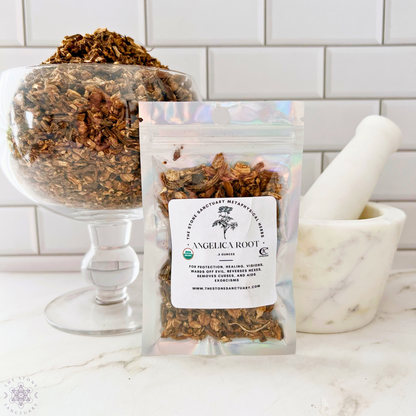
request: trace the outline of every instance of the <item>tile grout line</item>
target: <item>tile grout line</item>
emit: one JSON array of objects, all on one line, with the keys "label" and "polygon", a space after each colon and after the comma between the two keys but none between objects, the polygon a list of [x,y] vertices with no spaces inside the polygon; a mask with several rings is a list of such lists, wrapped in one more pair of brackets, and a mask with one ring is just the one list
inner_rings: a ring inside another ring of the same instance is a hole
[{"label": "tile grout line", "polygon": [[[192,45],[188,44],[166,45],[162,44],[156,45],[152,45],[152,47],[165,48],[203,48],[207,47],[212,48],[266,48],[270,49],[275,48],[275,49],[286,48],[321,48],[325,47],[338,48],[392,48],[396,48],[400,47],[405,48],[411,48],[416,46],[416,42],[412,43],[382,44],[276,44],[278,45],[266,44],[262,45],[252,44],[243,45],[239,44],[230,44],[222,45],[210,44],[212,45],[204,44],[198,44]],[[56,48],[57,44],[50,44],[48,45],[1,45],[0,49],[11,49],[9,48],[23,49],[52,48]]]},{"label": "tile grout line", "polygon": [[206,47],[206,100],[209,100],[209,47]]},{"label": "tile grout line", "polygon": [[325,99],[326,97],[326,63],[327,51],[327,47],[324,47],[323,67],[323,97],[321,98]]},{"label": "tile grout line", "polygon": [[[34,258],[45,259],[49,257],[78,257],[83,256],[86,254],[84,253],[52,253],[48,254],[43,254],[39,255],[33,254],[0,254],[0,259],[3,258],[12,258],[27,257]],[[398,251],[409,251],[416,252],[416,248],[398,248],[397,252]],[[383,203],[388,202],[398,202],[396,201],[379,201]],[[136,254],[141,255],[145,254],[142,252],[136,252]],[[371,201],[369,202],[373,202],[375,201]]]},{"label": "tile grout line", "polygon": [[386,0],[383,0],[383,4],[382,27],[382,34],[381,45],[384,45],[385,37],[385,29],[386,11]]},{"label": "tile grout line", "polygon": [[0,254],[0,259],[6,257],[16,258],[19,257],[34,257],[38,258],[47,257],[52,257],[69,256],[74,257],[79,256],[83,256],[86,254],[84,253],[42,253],[38,254]]},{"label": "tile grout line", "polygon": [[284,101],[288,100],[305,101],[311,101],[328,102],[335,101],[333,102],[342,101],[369,101],[390,100],[394,100],[398,101],[402,100],[415,101],[416,99],[416,95],[412,97],[324,97],[296,97],[292,96],[278,97],[270,98],[258,97],[250,99],[246,98],[242,99],[241,97],[237,98],[233,97],[222,98],[215,101],[223,101],[223,102],[236,100],[253,101],[260,101],[258,100],[267,101],[273,101],[280,100]]},{"label": "tile grout line", "polygon": [[[82,253],[54,253],[37,255],[35,254],[0,254],[0,259],[3,258],[12,258],[27,257],[34,258],[43,259],[51,257],[81,257],[85,256],[86,252]],[[398,248],[398,251],[415,251],[416,253],[416,248]],[[143,251],[139,251],[135,253],[138,255],[143,255],[144,253]],[[398,202],[396,201],[381,201],[379,202],[384,204],[388,202]],[[376,202],[371,200],[370,200],[369,202]]]},{"label": "tile grout line", "polygon": [[[58,257],[74,257],[85,256],[85,255],[87,251],[86,252],[80,253],[52,253],[30,254],[0,254],[0,259],[3,258],[11,258],[26,257],[37,258]],[[139,251],[135,254],[141,255],[145,252]]]},{"label": "tile grout line", "polygon": [[[317,153],[321,152],[328,153],[339,153],[344,148],[330,149],[315,148],[317,149],[309,148],[307,148],[309,149],[304,149],[303,153]],[[394,153],[415,153],[416,155],[416,149],[399,149]]]},{"label": "tile grout line", "polygon": [[409,200],[397,199],[398,200],[392,199],[386,199],[374,198],[376,199],[371,199],[372,202],[389,203],[416,203],[416,200],[412,199],[413,200]]},{"label": "tile grout line", "polygon": [[145,36],[145,45],[148,46],[148,38],[147,31],[148,27],[147,18],[147,0],[143,0],[144,2],[144,14]]},{"label": "tile grout line", "polygon": [[4,205],[0,204],[0,208],[35,208],[38,206],[36,205],[26,205],[10,204],[6,204]]},{"label": "tile grout line", "polygon": [[267,45],[267,0],[264,0],[264,41],[264,45]]},{"label": "tile grout line", "polygon": [[28,46],[27,45],[27,39],[26,22],[26,16],[25,5],[25,1],[23,0],[21,0],[22,6],[22,11],[23,27],[24,43],[24,47]]},{"label": "tile grout line", "polygon": [[39,207],[35,206],[35,217],[36,231],[37,237],[38,255],[42,254],[41,253],[40,238],[39,228],[38,213],[38,208]]}]

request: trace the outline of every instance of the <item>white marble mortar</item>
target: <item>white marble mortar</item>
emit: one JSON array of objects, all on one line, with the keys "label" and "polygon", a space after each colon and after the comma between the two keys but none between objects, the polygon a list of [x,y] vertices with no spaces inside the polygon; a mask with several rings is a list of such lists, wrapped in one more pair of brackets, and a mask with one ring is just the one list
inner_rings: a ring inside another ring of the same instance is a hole
[{"label": "white marble mortar", "polygon": [[296,309],[297,330],[301,332],[320,333],[333,333],[351,331],[367,325],[375,316],[393,260],[406,217],[401,210],[383,204],[368,203],[359,220],[321,220],[301,219],[299,223],[298,244],[294,272],[294,289]]}]

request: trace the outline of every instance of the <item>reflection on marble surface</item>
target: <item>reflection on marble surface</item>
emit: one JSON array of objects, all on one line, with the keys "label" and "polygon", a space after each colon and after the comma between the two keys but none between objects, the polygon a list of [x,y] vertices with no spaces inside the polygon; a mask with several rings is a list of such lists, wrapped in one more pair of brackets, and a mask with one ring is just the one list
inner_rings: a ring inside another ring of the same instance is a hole
[{"label": "reflection on marble surface", "polygon": [[141,334],[134,334],[125,336],[97,338],[72,335],[55,330],[47,325],[42,314],[44,306],[54,297],[85,284],[80,274],[0,274],[0,415],[13,414],[6,409],[12,405],[4,398],[3,391],[8,380],[24,376],[36,381],[38,395],[37,406],[31,414],[42,416],[111,416],[115,415],[178,416],[238,415],[247,416],[301,416],[305,415],[328,416],[416,416],[416,272],[398,273],[390,277],[376,318],[366,327],[349,333],[320,335],[298,334],[298,352],[293,356],[247,357],[140,357]]}]

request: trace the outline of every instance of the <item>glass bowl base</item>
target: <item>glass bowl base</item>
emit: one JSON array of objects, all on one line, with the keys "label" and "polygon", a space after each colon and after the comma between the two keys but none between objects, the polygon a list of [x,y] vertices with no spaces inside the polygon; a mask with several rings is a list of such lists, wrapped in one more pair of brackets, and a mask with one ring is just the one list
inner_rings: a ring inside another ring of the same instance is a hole
[{"label": "glass bowl base", "polygon": [[116,304],[106,305],[101,305],[96,303],[96,290],[92,287],[88,287],[72,291],[60,296],[49,303],[45,310],[45,317],[48,323],[55,328],[65,332],[81,335],[100,336],[104,336],[126,334],[141,330],[142,326],[142,292],[140,287],[131,286],[127,288],[128,298],[124,301]]}]

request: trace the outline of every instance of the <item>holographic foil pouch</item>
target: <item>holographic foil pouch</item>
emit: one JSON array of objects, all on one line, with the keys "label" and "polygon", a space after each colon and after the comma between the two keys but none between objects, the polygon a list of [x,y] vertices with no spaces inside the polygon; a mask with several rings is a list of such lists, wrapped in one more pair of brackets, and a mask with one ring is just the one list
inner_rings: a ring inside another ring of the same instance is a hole
[{"label": "holographic foil pouch", "polygon": [[303,103],[288,101],[252,102],[148,102],[139,104],[141,164],[145,231],[143,339],[143,355],[267,355],[294,353],[296,333],[292,278],[297,236],[303,137]]}]

